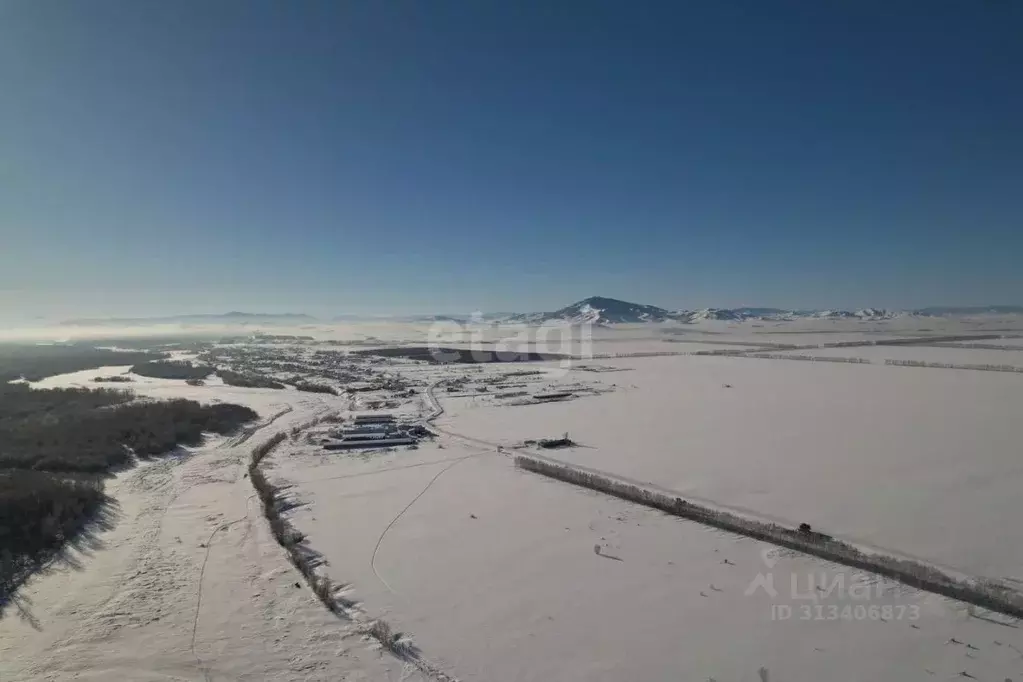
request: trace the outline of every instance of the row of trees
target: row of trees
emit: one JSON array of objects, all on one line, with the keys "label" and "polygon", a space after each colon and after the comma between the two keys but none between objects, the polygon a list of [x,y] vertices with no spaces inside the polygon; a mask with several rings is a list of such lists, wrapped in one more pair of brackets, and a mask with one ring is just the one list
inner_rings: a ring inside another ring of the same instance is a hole
[{"label": "row of trees", "polygon": [[872,364],[870,360],[866,358],[854,357],[833,357],[827,356],[797,355],[777,353],[751,353],[741,356],[746,357],[766,359],[774,359],[804,361],[840,363],[863,364]]},{"label": "row of trees", "polygon": [[330,386],[303,381],[299,381],[294,383],[295,388],[300,391],[337,395],[338,393],[336,389]]},{"label": "row of trees", "polygon": [[1005,350],[1008,351],[1023,351],[1023,345],[994,344],[986,343],[937,343],[929,345],[936,347],[948,348],[971,349]]},{"label": "row of trees", "polygon": [[[286,434],[281,432],[265,442],[253,448],[248,469],[249,477],[261,502],[262,510],[274,537],[287,554],[290,561],[302,575],[311,589],[324,606],[334,613],[346,619],[360,620],[361,616],[355,608],[358,604],[342,595],[342,587],[333,582],[329,577],[316,569],[321,564],[318,555],[306,545],[306,536],[289,522],[284,513],[289,507],[279,494],[279,490],[269,481],[260,466],[261,462],[278,445],[286,440]],[[449,682],[453,679],[422,658],[421,653],[410,637],[401,632],[394,631],[386,621],[378,620],[360,622],[360,629],[400,659],[414,666],[431,678],[443,682]],[[295,434],[321,420],[317,419],[306,425],[295,427]]]},{"label": "row of trees", "polygon": [[972,364],[929,362],[912,360],[902,360],[886,359],[884,364],[895,366],[927,367],[932,368],[964,369],[969,370],[992,371],[1023,373],[1023,367],[1012,365],[980,364]]}]

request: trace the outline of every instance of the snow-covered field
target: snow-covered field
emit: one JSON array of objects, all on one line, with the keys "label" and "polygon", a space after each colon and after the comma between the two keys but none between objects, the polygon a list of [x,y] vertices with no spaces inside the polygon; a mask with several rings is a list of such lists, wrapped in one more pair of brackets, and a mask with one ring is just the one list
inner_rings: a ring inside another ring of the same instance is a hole
[{"label": "snow-covered field", "polygon": [[1023,672],[1023,638],[1016,629],[970,616],[964,607],[934,596],[896,589],[824,597],[814,586],[854,585],[856,572],[797,555],[777,553],[764,544],[724,534],[644,508],[514,469],[509,458],[489,450],[443,440],[444,447],[370,456],[342,456],[305,448],[278,451],[272,458],[273,478],[303,505],[292,512],[292,520],[328,562],[328,573],[350,582],[365,608],[385,615],[394,626],[410,633],[429,660],[463,680],[552,681],[688,680],[755,681],[762,666],[773,680],[788,682],[957,679],[962,670],[985,680],[1002,680]]},{"label": "snow-covered field", "polygon": [[[415,680],[396,659],[375,650],[316,600],[270,536],[244,471],[252,445],[319,415],[390,400],[401,414],[428,416],[439,401],[438,438],[411,451],[339,453],[302,440],[287,442],[265,460],[269,476],[297,506],[287,513],[335,582],[347,584],[362,611],[412,635],[425,661],[462,681],[760,680],[763,667],[773,682],[892,680],[1023,679],[1023,637],[1017,623],[930,595],[890,586],[881,593],[852,589],[857,572],[717,531],[514,468],[508,450],[525,440],[569,435],[580,445],[546,454],[789,523],[804,522],[839,537],[982,576],[1023,579],[1023,533],[1008,521],[1021,513],[1018,407],[1023,403],[1023,376],[1009,373],[680,355],[523,364],[438,366],[377,359],[360,361],[352,371],[403,379],[413,391],[376,389],[347,396],[229,387],[212,378],[203,386],[137,376],[128,384],[95,384],[92,378],[126,372],[113,366],[46,379],[34,385],[131,388],[142,396],[242,403],[275,420],[247,439],[233,437],[118,474],[107,486],[118,503],[111,526],[70,556],[74,561],[32,581],[0,623],[0,679],[261,680]],[[719,341],[802,344],[975,332],[1004,328],[1006,320],[898,319],[884,322],[824,321],[627,326],[594,330],[592,352],[598,355],[744,348]],[[1013,350],[867,346],[792,353],[1012,365]],[[333,339],[422,342],[432,333],[425,325],[382,324],[335,331]],[[538,337],[521,325],[513,330],[486,327],[483,339],[522,348]],[[580,394],[567,402],[513,405],[561,388]],[[315,348],[280,346],[284,361],[307,362]],[[463,345],[480,336],[453,333],[441,345]]]},{"label": "snow-covered field", "polygon": [[[245,472],[251,448],[271,435],[338,407],[339,398],[290,392],[222,387],[187,387],[181,382],[149,380],[127,386],[149,397],[217,398],[247,405],[258,411],[264,420],[256,430],[146,463],[117,475],[107,483],[107,491],[117,502],[99,529],[68,552],[66,558],[22,588],[0,622],[0,681],[114,680],[418,680],[419,676],[402,676],[402,663],[381,655],[324,608],[303,583],[268,530]],[[74,385],[98,374],[95,370],[48,379],[36,385]]]},{"label": "snow-covered field", "polygon": [[[509,446],[526,439],[558,436],[567,431],[582,447],[557,451],[554,456],[737,507],[743,507],[796,523],[807,522],[834,534],[897,550],[981,575],[1023,577],[1023,532],[1002,521],[1021,512],[1018,488],[1023,479],[1023,463],[1017,455],[1023,429],[1016,415],[1023,400],[1023,377],[1013,374],[867,365],[844,365],[760,359],[684,356],[606,360],[601,363],[632,370],[599,375],[602,381],[619,384],[613,393],[562,403],[502,408],[465,398],[447,401],[447,411],[438,424],[450,430]],[[560,382],[576,381],[578,372],[570,372]]]}]

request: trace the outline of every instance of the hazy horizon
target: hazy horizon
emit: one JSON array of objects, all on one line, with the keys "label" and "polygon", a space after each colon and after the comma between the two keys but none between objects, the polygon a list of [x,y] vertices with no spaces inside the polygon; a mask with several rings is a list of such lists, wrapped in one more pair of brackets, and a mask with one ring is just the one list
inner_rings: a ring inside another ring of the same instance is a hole
[{"label": "hazy horizon", "polygon": [[[30,314],[24,315],[10,314],[0,322],[9,325],[22,327],[49,326],[78,321],[112,322],[122,320],[157,322],[174,318],[195,317],[219,317],[234,313],[257,316],[306,316],[320,322],[329,322],[337,318],[353,317],[369,320],[376,319],[383,320],[424,315],[445,315],[470,317],[475,314],[526,313],[551,312],[578,302],[581,298],[569,300],[544,308],[529,309],[523,308],[508,308],[500,310],[488,310],[476,309],[465,310],[432,308],[419,310],[365,311],[358,312],[352,311],[321,309],[317,312],[299,308],[228,307],[204,306],[193,308],[162,308],[167,312],[159,313],[144,307],[131,308],[109,314],[83,314],[80,309],[70,310],[65,314]],[[646,301],[631,300],[626,302],[658,306],[670,311],[679,310],[699,310],[707,308],[770,308],[793,311],[808,310],[858,310],[868,308],[886,309],[892,311],[908,311],[928,308],[975,307],[981,308],[1015,306],[1021,305],[1013,302],[978,303],[964,306],[936,303],[931,305],[902,308],[864,305],[858,306],[829,306],[806,308],[792,306],[747,304],[731,305],[706,305],[693,307],[660,305]]]}]

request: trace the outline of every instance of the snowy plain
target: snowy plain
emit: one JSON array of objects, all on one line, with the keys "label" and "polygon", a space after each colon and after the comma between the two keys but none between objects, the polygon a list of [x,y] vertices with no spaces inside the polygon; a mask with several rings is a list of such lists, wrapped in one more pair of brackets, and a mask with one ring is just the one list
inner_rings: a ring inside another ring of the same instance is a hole
[{"label": "snowy plain", "polygon": [[[1023,533],[1005,521],[1019,515],[1018,409],[1023,400],[1023,376],[991,372],[677,355],[490,366],[382,364],[378,370],[420,382],[417,391],[396,409],[425,418],[435,407],[425,387],[455,381],[458,389],[433,392],[445,412],[435,422],[440,435],[416,449],[339,454],[302,439],[284,444],[265,461],[269,476],[296,505],[287,516],[363,610],[412,635],[425,660],[459,680],[758,681],[762,667],[774,682],[1023,679],[1023,638],[1016,622],[932,595],[892,586],[866,599],[826,589],[858,581],[852,570],[730,535],[514,468],[509,452],[524,440],[569,435],[580,445],[546,454],[794,524],[807,522],[828,533],[982,576],[1023,579]],[[373,647],[316,601],[270,536],[244,473],[250,448],[261,440],[327,413],[360,410],[381,392],[339,396],[225,386],[215,379],[197,388],[178,381],[135,377],[129,387],[144,396],[242,403],[275,420],[240,443],[235,436],[124,472],[107,483],[119,505],[113,523],[67,565],[37,577],[19,595],[24,612],[9,611],[0,622],[0,679],[353,680],[422,679]],[[1007,328],[1012,321],[929,320],[880,322],[710,323],[677,327],[628,325],[594,330],[592,352],[597,355],[748,348],[763,343],[811,343],[965,333]],[[425,342],[433,331],[424,325],[338,326],[323,337],[384,345]],[[952,353],[959,363],[1010,363],[1013,350],[865,347],[834,349],[834,355]],[[496,392],[548,393],[561,388],[581,394],[566,402],[516,405]],[[36,386],[93,386],[92,377],[126,372],[113,366],[45,379]],[[486,329],[486,340],[519,348],[536,346],[528,328]],[[479,336],[465,329],[444,342],[459,346]],[[544,372],[508,378],[508,371]]]},{"label": "snowy plain", "polygon": [[301,505],[290,516],[328,562],[330,572],[351,581],[357,598],[413,637],[432,662],[464,680],[554,681],[685,680],[756,681],[760,667],[769,670],[771,680],[790,682],[956,679],[964,669],[981,679],[1002,680],[1023,673],[1023,638],[1009,621],[972,617],[965,606],[928,594],[892,587],[866,597],[820,593],[836,581],[848,587],[863,577],[854,571],[713,530],[593,492],[577,489],[518,470],[506,455],[455,441],[443,446],[370,456],[324,457],[319,450],[298,448],[275,453],[271,474]]},{"label": "snowy plain", "polygon": [[[269,532],[245,473],[251,448],[275,433],[341,407],[340,399],[316,394],[221,386],[191,387],[179,381],[138,377],[129,387],[143,397],[232,401],[258,411],[262,421],[253,429],[147,462],[115,475],[105,487],[117,504],[107,513],[103,526],[21,589],[0,620],[0,681],[70,680],[253,680],[421,680],[419,674],[373,649],[348,625],[329,613],[307,588]],[[44,379],[36,387],[84,386],[95,376],[122,374],[128,367],[109,367]]]},{"label": "snowy plain", "polygon": [[[568,434],[582,446],[555,452],[552,456],[795,523],[807,522],[836,535],[917,556],[982,576],[1023,578],[1023,530],[1001,521],[1021,512],[1018,489],[1023,480],[1023,463],[1017,455],[1023,432],[1018,416],[1023,399],[1023,376],[1007,373],[721,357],[684,356],[601,360],[601,364],[629,370],[600,375],[601,381],[617,385],[611,393],[561,403],[507,407],[469,398],[451,400],[438,424],[453,431],[510,447],[525,440]],[[554,377],[553,384],[576,382],[581,372]]]}]

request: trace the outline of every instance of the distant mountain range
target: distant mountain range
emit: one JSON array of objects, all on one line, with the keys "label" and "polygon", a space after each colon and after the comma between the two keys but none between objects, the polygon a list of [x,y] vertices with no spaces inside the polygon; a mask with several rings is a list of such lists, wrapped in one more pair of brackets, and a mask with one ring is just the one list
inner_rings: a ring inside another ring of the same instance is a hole
[{"label": "distant mountain range", "polygon": [[786,309],[745,307],[731,309],[711,308],[696,310],[670,310],[649,305],[633,303],[605,297],[591,297],[553,312],[518,314],[509,316],[505,321],[532,324],[539,324],[547,322],[562,322],[572,324],[598,324],[603,325],[629,323],[664,322],[670,321],[692,323],[708,320],[726,320],[731,321],[758,320],[831,319],[883,320],[908,316],[961,316],[991,314],[1023,314],[1023,306],[951,307],[934,307],[915,310],[898,311],[876,308],[867,308],[855,310],[790,310]]},{"label": "distant mountain range", "polygon": [[786,320],[800,318],[840,319],[888,319],[900,314],[880,309],[866,309],[854,311],[831,310],[812,311],[789,310],[774,308],[739,308],[731,309],[709,308],[698,310],[670,310],[649,305],[633,303],[605,297],[591,297],[552,312],[521,314],[509,317],[506,321],[533,324],[540,324],[550,322],[562,322],[572,324],[596,324],[600,325],[673,321],[687,323],[714,320],[740,321],[749,319],[764,320]]},{"label": "distant mountain range", "polygon": [[291,313],[269,314],[232,311],[224,314],[202,314],[141,318],[87,318],[67,320],[60,324],[72,326],[134,326],[164,324],[229,325],[272,325],[276,326],[308,324],[317,322],[316,318],[308,315]]},{"label": "distant mountain range", "polygon": [[[1023,306],[932,307],[901,311],[872,308],[853,310],[830,309],[826,310],[794,310],[762,307],[708,308],[697,310],[670,310],[654,306],[595,296],[551,312],[525,313],[495,313],[460,316],[456,315],[420,315],[396,317],[377,317],[354,315],[340,315],[333,318],[335,322],[369,320],[420,323],[450,322],[461,323],[477,321],[528,324],[557,323],[606,325],[668,322],[693,323],[709,320],[741,321],[746,320],[844,319],[855,320],[882,320],[910,316],[939,317],[956,317],[976,315],[1002,315],[1023,314]],[[207,314],[144,318],[101,318],[68,320],[61,324],[76,326],[136,326],[162,324],[268,326],[299,326],[324,322],[308,315],[291,313],[269,314],[232,311],[224,314]]]}]

